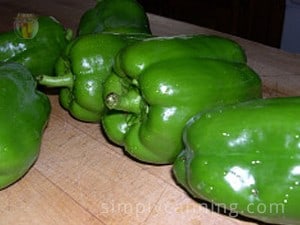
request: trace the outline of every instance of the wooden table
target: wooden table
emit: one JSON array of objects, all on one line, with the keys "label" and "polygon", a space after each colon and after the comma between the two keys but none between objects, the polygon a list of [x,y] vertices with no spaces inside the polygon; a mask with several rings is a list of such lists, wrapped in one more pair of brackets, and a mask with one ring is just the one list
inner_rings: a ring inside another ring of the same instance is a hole
[{"label": "wooden table", "polygon": [[[243,218],[236,218],[216,212],[211,211],[211,207],[200,204],[188,196],[183,189],[176,185],[170,173],[171,166],[151,166],[136,162],[125,155],[122,149],[109,143],[104,137],[99,124],[90,124],[77,121],[61,108],[56,95],[51,95],[52,111],[51,117],[43,139],[39,159],[25,177],[12,186],[0,192],[0,225],[33,225],[37,224],[58,225],[87,225],[114,224],[133,225],[137,224],[162,225],[168,224],[177,225],[227,225],[258,224],[253,221],[247,221]],[[149,15],[152,30],[155,35],[195,34],[202,33],[216,34],[232,38],[237,41],[245,48],[250,66],[259,73],[263,80],[266,96],[300,95],[300,55],[291,54],[250,41],[220,33],[215,31],[154,15]],[[32,1],[2,1],[0,11],[1,21],[0,30],[7,30],[11,16],[15,16],[17,12],[26,10],[55,16],[69,27],[75,29],[83,11],[94,5],[92,0],[86,1],[84,6],[78,1],[65,0],[47,1],[30,0]]]}]

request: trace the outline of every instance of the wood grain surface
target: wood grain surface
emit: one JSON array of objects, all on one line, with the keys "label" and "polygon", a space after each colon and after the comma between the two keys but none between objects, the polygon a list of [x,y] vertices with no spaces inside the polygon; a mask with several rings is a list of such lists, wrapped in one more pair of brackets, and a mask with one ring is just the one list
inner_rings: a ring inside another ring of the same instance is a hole
[{"label": "wood grain surface", "polygon": [[[221,210],[202,202],[194,200],[181,188],[176,184],[170,172],[171,166],[152,166],[137,162],[125,155],[122,149],[109,143],[101,131],[100,125],[80,122],[74,119],[59,106],[57,95],[49,95],[52,105],[51,117],[43,138],[40,156],[35,164],[23,179],[6,189],[0,191],[0,225],[33,225],[37,224],[58,225],[110,225],[114,224],[133,225],[137,224],[162,225],[168,224],[177,225],[227,225],[258,224],[257,222],[225,213]],[[155,35],[174,35],[203,33],[208,34],[216,34],[232,38],[240,43],[246,51],[249,65],[261,75],[265,89],[265,97],[275,96],[300,95],[300,56],[284,52],[280,50],[197,26],[149,14],[152,30]],[[95,4],[92,0],[83,2],[67,0],[45,1],[33,0],[29,1],[1,1],[0,17],[1,21],[0,31],[8,29],[10,19],[18,12],[31,11],[55,16],[69,27],[75,30],[82,12]]]}]

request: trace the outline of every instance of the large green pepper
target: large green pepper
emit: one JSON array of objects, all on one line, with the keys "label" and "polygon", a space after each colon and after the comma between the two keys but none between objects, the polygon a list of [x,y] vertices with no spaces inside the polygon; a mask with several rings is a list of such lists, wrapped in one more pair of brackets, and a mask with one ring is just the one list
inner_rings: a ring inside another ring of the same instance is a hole
[{"label": "large green pepper", "polygon": [[204,199],[232,211],[235,215],[239,214],[266,222],[280,224],[300,224],[300,216],[299,212],[300,198],[300,97],[286,97],[283,98],[260,99],[213,109],[203,112],[195,116],[188,122],[184,132],[184,141],[185,147],[174,163],[173,170],[177,181],[191,193],[194,197]]},{"label": "large green pepper", "polygon": [[39,83],[39,84],[48,86],[49,87],[62,87],[60,93],[60,103],[76,119],[88,122],[99,122],[103,113],[105,112],[106,108],[103,101],[102,94],[103,93],[102,89],[103,83],[107,77],[111,72],[115,55],[124,47],[132,43],[147,37],[147,35],[133,35],[102,33],[100,34],[93,34],[80,36],[73,40],[68,46],[64,54],[59,59],[56,65],[56,72],[57,76],[46,76],[42,75],[37,78]]},{"label": "large green pepper", "polygon": [[151,33],[148,18],[142,6],[135,0],[99,0],[95,7],[85,12],[81,18],[78,29],[78,34],[80,35],[94,33],[110,32],[123,33]]},{"label": "large green pepper", "polygon": [[110,75],[104,85],[104,96],[107,106],[111,109],[102,119],[102,124],[105,132],[110,140],[119,145],[124,146],[126,151],[136,159],[146,162],[160,164],[172,163],[182,148],[182,129],[189,118],[200,111],[213,106],[231,103],[249,99],[261,97],[261,81],[257,74],[246,65],[246,58],[244,52],[238,44],[228,39],[212,36],[196,35],[194,36],[162,37],[150,38],[125,48],[118,54],[114,68],[115,72]]},{"label": "large green pepper", "polygon": [[34,76],[40,74],[54,75],[54,64],[72,37],[72,33],[71,30],[67,30],[56,20],[52,17],[45,16],[41,16],[36,18],[31,18],[31,21],[26,21],[29,23],[22,25],[22,20],[18,22],[20,26],[31,26],[31,33],[22,32],[22,27],[18,28],[21,30],[13,30],[6,32],[0,34],[0,62],[14,62],[21,63],[29,69]]},{"label": "large green pepper", "polygon": [[44,94],[36,90],[36,84],[30,72],[25,67],[20,64],[12,63],[0,64],[0,134],[0,190],[15,182],[25,174],[33,164],[37,158],[39,153],[42,135],[49,117],[51,107],[48,97]]}]

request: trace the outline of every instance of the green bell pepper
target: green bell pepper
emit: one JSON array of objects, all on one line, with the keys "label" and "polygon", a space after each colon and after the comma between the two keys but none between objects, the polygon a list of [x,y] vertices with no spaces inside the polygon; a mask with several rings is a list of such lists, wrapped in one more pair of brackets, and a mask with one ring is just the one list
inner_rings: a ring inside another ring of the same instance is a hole
[{"label": "green bell pepper", "polygon": [[0,190],[17,181],[26,173],[36,160],[38,156],[43,132],[48,120],[51,108],[50,102],[47,96],[43,93],[36,90],[36,83],[31,74],[23,65],[15,63],[6,63],[0,65],[0,125],[1,123],[0,132]]},{"label": "green bell pepper", "polygon": [[[56,20],[52,17],[45,16],[41,16],[36,18],[31,18],[32,21],[27,23],[28,27],[32,23],[31,33],[22,32],[22,27],[19,27],[20,30],[13,30],[6,32],[0,34],[0,62],[17,62],[27,67],[34,76],[41,74],[54,75],[54,64],[72,37],[72,31],[64,29],[64,27]],[[20,26],[23,21],[19,21]]]},{"label": "green bell pepper", "polygon": [[114,66],[114,72],[107,79],[104,85],[104,97],[106,105],[110,109],[102,118],[102,126],[105,133],[112,142],[124,147],[126,152],[140,161],[157,164],[165,164],[172,163],[182,148],[183,144],[181,138],[183,127],[189,118],[200,111],[210,107],[261,97],[261,81],[257,74],[247,66],[244,52],[238,44],[228,39],[214,36],[194,35],[195,36],[156,37],[147,39],[129,46],[121,50],[117,56]]},{"label": "green bell pepper", "polygon": [[135,35],[103,33],[80,36],[73,40],[67,47],[65,52],[59,59],[56,65],[56,72],[57,76],[51,76],[41,75],[37,77],[38,83],[49,87],[61,87],[60,94],[59,96],[61,105],[76,119],[87,122],[99,122],[106,109],[102,96],[103,91],[102,90],[103,83],[111,72],[114,62],[114,58],[118,51],[128,45],[147,37],[149,35]]},{"label": "green bell pepper", "polygon": [[202,112],[195,116],[187,123],[183,136],[185,147],[173,164],[173,171],[177,182],[181,185],[196,198],[204,199],[238,214],[273,224],[300,224],[300,216],[299,212],[300,200],[300,122],[299,118],[300,112],[300,97],[283,97],[276,98],[253,100],[228,106],[216,108]]},{"label": "green bell pepper", "polygon": [[148,18],[142,6],[135,0],[98,0],[98,2],[94,8],[90,9],[83,14],[80,20],[78,30],[78,34],[81,35],[93,33],[111,32],[120,33],[146,33],[151,34]]}]

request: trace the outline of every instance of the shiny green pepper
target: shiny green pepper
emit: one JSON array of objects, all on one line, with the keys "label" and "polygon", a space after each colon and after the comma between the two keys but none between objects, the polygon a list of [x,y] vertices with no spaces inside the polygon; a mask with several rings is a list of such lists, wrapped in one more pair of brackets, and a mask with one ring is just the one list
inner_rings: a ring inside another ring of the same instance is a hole
[{"label": "shiny green pepper", "polygon": [[78,34],[81,35],[93,33],[111,32],[120,33],[146,33],[151,34],[148,18],[142,6],[135,0],[99,0],[95,7],[85,12],[81,18],[78,29]]},{"label": "shiny green pepper", "polygon": [[299,212],[300,198],[300,97],[286,97],[284,98],[275,98],[254,100],[223,107],[218,107],[202,112],[195,116],[187,123],[183,136],[185,147],[174,163],[173,170],[176,180],[189,192],[196,198],[200,198],[242,215],[269,223],[282,224],[300,224],[300,216]]},{"label": "shiny green pepper", "polygon": [[32,75],[25,67],[20,64],[12,63],[8,63],[4,64],[0,64],[0,125],[0,190],[19,180],[29,169],[33,165],[37,158],[40,150],[40,146],[43,132],[48,120],[51,108],[48,97],[44,94],[36,90],[36,83]]},{"label": "shiny green pepper", "polygon": [[193,36],[157,37],[143,40],[121,50],[117,56],[114,66],[114,71],[107,79],[104,85],[104,97],[107,106],[110,110],[102,117],[102,126],[108,138],[113,142],[124,147],[126,151],[135,158],[144,162],[159,164],[168,164],[173,162],[182,148],[183,144],[181,139],[183,127],[190,117],[202,110],[215,106],[261,97],[261,81],[258,75],[247,66],[244,52],[238,44],[228,39],[214,36],[197,35]]},{"label": "shiny green pepper", "polygon": [[115,56],[119,51],[121,49],[130,44],[147,37],[147,35],[132,35],[105,33],[101,33],[97,34],[93,34],[80,36],[75,39],[68,45],[64,54],[59,59],[56,65],[56,72],[57,76],[49,76],[41,75],[37,77],[39,84],[51,87],[61,87],[60,94],[59,96],[61,105],[76,119],[87,122],[99,122],[106,109],[102,96],[103,91],[102,90],[103,83],[111,72]]},{"label": "shiny green pepper", "polygon": [[[34,76],[41,74],[54,75],[54,66],[58,58],[72,37],[72,30],[66,30],[57,20],[52,17],[44,16],[40,16],[35,19],[31,19],[35,21],[35,25],[31,28],[33,33],[31,34],[22,33],[22,27],[20,27],[20,31],[14,30],[6,32],[0,34],[0,62],[17,62],[27,67]],[[19,21],[20,25],[23,21]],[[26,25],[29,26],[30,22]]]}]

